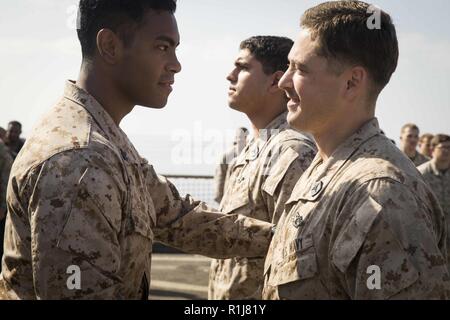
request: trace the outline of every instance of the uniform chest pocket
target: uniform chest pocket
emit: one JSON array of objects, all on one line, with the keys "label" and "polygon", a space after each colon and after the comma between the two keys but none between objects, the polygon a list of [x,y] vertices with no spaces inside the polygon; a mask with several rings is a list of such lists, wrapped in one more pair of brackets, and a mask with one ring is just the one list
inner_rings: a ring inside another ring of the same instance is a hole
[{"label": "uniform chest pocket", "polygon": [[[220,207],[220,211],[227,214],[231,214],[238,209],[242,209],[250,204],[249,197],[249,192],[250,174],[242,167],[234,168],[234,169],[230,176],[230,179],[227,185],[228,190],[225,191],[225,196],[222,202]],[[241,215],[246,213],[241,210],[240,211]],[[247,209],[250,213],[251,208]]]},{"label": "uniform chest pocket", "polygon": [[135,199],[131,196],[128,213],[128,226],[127,230],[129,234],[135,232],[149,239],[149,240],[153,240],[153,229],[155,225],[151,217],[155,215],[155,210],[152,203],[150,198],[150,203],[146,203],[141,201],[141,199]]}]

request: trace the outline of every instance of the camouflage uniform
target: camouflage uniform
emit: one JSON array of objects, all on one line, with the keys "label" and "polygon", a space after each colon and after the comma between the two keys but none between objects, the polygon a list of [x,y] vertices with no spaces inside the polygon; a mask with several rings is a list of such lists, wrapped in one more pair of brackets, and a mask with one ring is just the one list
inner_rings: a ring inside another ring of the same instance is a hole
[{"label": "camouflage uniform", "polygon": [[[12,299],[58,299],[65,298],[136,299],[148,297],[152,243],[154,239],[189,252],[225,258],[239,254],[258,256],[266,253],[271,236],[271,224],[255,221],[239,215],[228,216],[209,209],[205,204],[193,201],[189,196],[181,198],[173,185],[155,172],[145,159],[141,158],[127,137],[95,99],[73,83],[68,81],[64,97],[36,127],[13,165],[7,200],[9,213],[6,224],[3,272],[0,278],[0,296]],[[81,268],[81,290],[68,290],[68,267],[73,265]]]},{"label": "camouflage uniform", "polygon": [[416,151],[416,155],[412,158],[409,159],[414,163],[414,165],[417,167],[429,161],[431,159],[427,157]]},{"label": "camouflage uniform", "polygon": [[[285,203],[289,197],[294,186],[302,174],[310,164],[316,153],[316,147],[313,141],[300,133],[289,128],[286,119],[288,113],[283,113],[271,122],[265,129],[260,131],[260,137],[251,141],[237,158],[230,169],[230,175],[224,197],[219,208],[223,213],[232,214],[238,213],[276,224],[284,209]],[[209,299],[261,299],[263,280],[264,257],[255,258],[237,257],[232,259],[220,260],[213,260],[211,265],[209,287]]]},{"label": "camouflage uniform", "polygon": [[[319,154],[300,179],[286,205],[286,210],[279,222],[268,253],[264,269],[265,283],[263,295],[264,299],[447,299],[449,294],[449,278],[446,261],[446,228],[444,217],[436,198],[412,163],[387,138],[380,134],[377,120],[373,119],[367,123],[337,149],[327,161],[323,162]],[[380,283],[379,289],[370,290],[377,287],[377,278]]]},{"label": "camouflage uniform", "polygon": [[223,197],[229,175],[229,170],[228,170],[231,166],[233,161],[237,157],[240,152],[237,144],[231,148],[222,156],[219,164],[216,169],[214,180],[215,184],[215,196],[214,200],[218,203],[220,203]]},{"label": "camouflage uniform", "polygon": [[[11,167],[13,161],[11,157],[8,149],[0,138],[0,260],[3,255],[3,243],[4,235],[5,219],[7,211],[6,208],[6,193],[9,175]],[[0,273],[1,271],[1,264],[0,266]]]},{"label": "camouflage uniform", "polygon": [[[0,221],[6,217],[2,215],[6,213],[6,193],[9,175],[13,160],[9,153],[9,151],[5,144],[0,140]],[[2,243],[3,239],[1,239],[0,244]]]},{"label": "camouflage uniform", "polygon": [[448,234],[448,238],[447,245],[449,266],[450,268],[450,201],[450,168],[443,172],[439,171],[436,167],[434,161],[430,161],[417,168],[422,174],[425,180],[430,186],[433,191],[437,197],[446,217]]}]

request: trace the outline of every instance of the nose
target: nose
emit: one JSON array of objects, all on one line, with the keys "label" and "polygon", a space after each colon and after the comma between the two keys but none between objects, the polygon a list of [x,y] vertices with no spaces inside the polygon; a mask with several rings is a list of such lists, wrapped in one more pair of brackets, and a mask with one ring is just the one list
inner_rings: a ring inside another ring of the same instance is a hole
[{"label": "nose", "polygon": [[236,69],[237,68],[233,69],[233,71],[229,73],[229,74],[226,78],[229,82],[234,83],[235,83],[237,78],[235,72],[236,74]]},{"label": "nose", "polygon": [[179,73],[182,69],[181,63],[179,61],[175,53],[171,61],[168,66],[169,71],[173,73]]},{"label": "nose", "polygon": [[292,75],[290,71],[288,69],[283,75],[280,80],[278,84],[278,85],[280,89],[285,90],[293,87],[292,79]]}]

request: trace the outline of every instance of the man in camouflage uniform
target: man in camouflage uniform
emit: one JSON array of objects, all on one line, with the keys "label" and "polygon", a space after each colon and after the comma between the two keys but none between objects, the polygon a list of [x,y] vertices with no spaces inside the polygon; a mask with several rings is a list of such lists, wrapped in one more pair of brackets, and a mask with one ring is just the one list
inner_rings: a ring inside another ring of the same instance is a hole
[{"label": "man in camouflage uniform", "polygon": [[420,136],[418,144],[418,149],[419,153],[426,157],[430,159],[432,158],[432,153],[431,140],[432,140],[434,136],[432,134],[426,133]]},{"label": "man in camouflage uniform", "polygon": [[[0,260],[3,255],[3,247],[4,231],[6,214],[7,210],[6,205],[6,193],[9,175],[11,167],[13,160],[11,157],[8,149],[0,138]],[[1,272],[1,265],[0,270]]]},{"label": "man in camouflage uniform", "polygon": [[8,123],[8,128],[5,135],[5,144],[7,145],[10,152],[11,156],[15,159],[23,146],[25,142],[26,141],[22,138],[20,136],[22,132],[22,126],[20,122],[16,121],[12,121]]},{"label": "man in camouflage uniform", "polygon": [[248,129],[242,127],[237,130],[235,140],[232,147],[222,155],[219,165],[216,168],[214,179],[215,185],[215,195],[214,199],[218,204],[222,200],[229,176],[229,169],[236,158],[242,151],[247,144]]},{"label": "man in camouflage uniform", "polygon": [[371,16],[369,4],[357,1],[335,1],[321,4],[306,11],[301,20],[301,31],[289,56],[291,66],[279,82],[290,98],[288,121],[294,127],[312,133],[320,150],[306,172],[302,175],[286,205],[286,210],[278,224],[265,263],[265,284],[263,296],[267,299],[447,299],[449,294],[449,279],[446,256],[446,228],[442,211],[435,196],[414,166],[380,131],[377,120],[374,116],[377,97],[396,69],[399,51],[395,28],[388,14],[379,10],[381,28],[368,28]]},{"label": "man in camouflage uniform", "polygon": [[401,129],[400,142],[401,140],[401,149],[415,165],[417,167],[426,162],[430,160],[429,158],[423,155],[417,151],[417,147],[419,139],[419,134],[420,132],[418,127],[415,124],[409,123],[404,125]]},{"label": "man in camouflage uniform", "polygon": [[[430,186],[437,197],[442,208],[443,209],[447,224],[447,230],[450,230],[450,136],[443,134],[438,134],[431,139],[432,160],[418,167],[418,169],[422,174],[425,180]],[[450,234],[448,234],[447,248],[448,252],[448,261],[450,261]]]},{"label": "man in camouflage uniform", "polygon": [[[236,159],[231,166],[226,190],[220,206],[221,211],[228,214],[241,214],[276,224],[284,208],[285,203],[298,179],[311,162],[316,152],[316,147],[311,139],[289,127],[286,118],[286,96],[278,86],[278,81],[286,68],[288,54],[293,42],[289,39],[280,37],[261,36],[249,38],[241,43],[240,50],[234,69],[227,78],[230,82],[229,103],[232,108],[245,113],[253,124],[255,136]],[[213,260],[211,267],[208,298],[213,299],[262,299],[264,257],[249,258],[241,256],[224,260]]]},{"label": "man in camouflage uniform", "polygon": [[13,166],[7,198],[8,212],[2,273],[0,277],[0,298],[15,299],[147,299],[149,290],[152,243],[154,239],[189,252],[224,258],[237,255],[258,256],[265,254],[271,237],[271,224],[237,215],[222,215],[189,197],[181,198],[173,185],[164,178],[157,175],[151,165],[140,156],[119,126],[120,120],[137,105],[160,108],[166,104],[175,75],[181,68],[175,53],[179,38],[174,12],[175,2],[163,0],[125,2],[117,0],[81,0],[80,5],[80,24],[78,32],[83,52],[83,65],[77,82],[67,82],[63,98],[57,104],[37,125]]}]

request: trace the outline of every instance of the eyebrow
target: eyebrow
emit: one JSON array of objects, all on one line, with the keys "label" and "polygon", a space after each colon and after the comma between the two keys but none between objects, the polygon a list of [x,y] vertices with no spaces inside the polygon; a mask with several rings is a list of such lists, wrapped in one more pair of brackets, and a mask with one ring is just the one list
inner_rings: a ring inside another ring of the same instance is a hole
[{"label": "eyebrow", "polygon": [[163,35],[158,37],[155,39],[160,41],[164,41],[168,42],[172,47],[177,47],[179,45],[179,41],[177,44],[174,39],[168,36],[165,36]]},{"label": "eyebrow", "polygon": [[297,61],[294,59],[289,59],[289,63],[292,64],[293,64],[297,67],[301,69],[307,70],[309,69],[307,65],[298,61]]},{"label": "eyebrow", "polygon": [[234,66],[244,67],[248,67],[249,65],[249,64],[239,59],[237,60],[236,60],[234,64],[236,65]]}]

